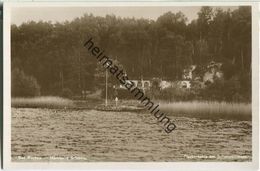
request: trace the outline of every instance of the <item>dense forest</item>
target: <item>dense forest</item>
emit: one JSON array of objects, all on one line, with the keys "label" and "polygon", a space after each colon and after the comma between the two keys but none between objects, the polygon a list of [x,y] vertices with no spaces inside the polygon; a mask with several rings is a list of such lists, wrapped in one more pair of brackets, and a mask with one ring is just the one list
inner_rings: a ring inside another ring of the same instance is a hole
[{"label": "dense forest", "polygon": [[[220,8],[204,7],[199,10],[197,19],[189,22],[182,12],[174,13],[168,12],[160,16],[156,21],[145,19],[123,18],[112,15],[107,15],[106,17],[94,16],[91,14],[87,14],[72,21],[67,21],[62,23],[40,22],[31,21],[20,25],[12,25],[11,30],[11,47],[12,81],[21,76],[29,80],[31,79],[34,85],[37,84],[40,86],[33,86],[36,90],[40,89],[42,95],[53,95],[57,94],[65,88],[70,90],[75,94],[80,94],[82,89],[92,91],[98,83],[96,78],[99,74],[97,61],[89,54],[84,46],[85,41],[92,37],[94,42],[101,48],[113,59],[118,60],[131,79],[137,79],[144,78],[149,79],[157,77],[166,80],[176,80],[181,79],[183,69],[191,64],[200,66],[205,65],[211,61],[221,62],[223,65],[223,69],[225,80],[238,80],[242,87],[239,91],[251,94],[251,7],[242,6],[237,9],[224,11]],[[12,91],[12,95],[16,97],[20,95],[18,90]],[[18,82],[12,82],[14,87]]]}]

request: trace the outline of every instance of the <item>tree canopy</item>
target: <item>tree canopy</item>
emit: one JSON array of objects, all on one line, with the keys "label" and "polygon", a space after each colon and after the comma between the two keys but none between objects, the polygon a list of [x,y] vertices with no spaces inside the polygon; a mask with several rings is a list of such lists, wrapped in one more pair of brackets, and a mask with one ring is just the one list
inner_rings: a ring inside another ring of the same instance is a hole
[{"label": "tree canopy", "polygon": [[69,22],[58,23],[44,22],[43,21],[37,22],[33,21],[21,24],[20,26],[12,25],[11,30],[11,51],[12,69],[16,68],[28,75],[33,76],[41,87],[41,94],[54,94],[67,87],[75,93],[79,93],[82,89],[91,90],[94,86],[97,69],[97,62],[86,50],[83,45],[91,37],[100,48],[104,49],[107,55],[120,62],[129,76],[134,79],[159,77],[168,80],[176,80],[181,79],[182,72],[184,68],[192,64],[199,65],[203,65],[213,60],[217,62],[221,62],[226,67],[225,76],[230,78],[245,75],[251,84],[251,8],[244,6],[232,11],[230,10],[224,11],[220,8],[216,9],[204,6],[198,13],[198,18],[188,23],[185,15],[181,12],[176,13],[168,12],[159,17],[156,21],[146,19],[122,18],[111,15],[103,17],[86,14]]}]

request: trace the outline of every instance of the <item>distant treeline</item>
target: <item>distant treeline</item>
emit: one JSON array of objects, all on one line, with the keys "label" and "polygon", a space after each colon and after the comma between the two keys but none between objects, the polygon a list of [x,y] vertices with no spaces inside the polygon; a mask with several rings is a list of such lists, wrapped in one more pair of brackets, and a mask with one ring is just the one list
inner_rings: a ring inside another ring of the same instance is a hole
[{"label": "distant treeline", "polygon": [[[247,83],[244,88],[248,92],[250,92],[251,82],[251,7],[242,6],[237,9],[224,11],[220,8],[202,7],[198,14],[198,18],[188,24],[186,16],[181,12],[176,13],[168,12],[159,17],[156,21],[147,19],[121,18],[110,14],[105,17],[95,16],[91,14],[87,14],[70,22],[59,23],[43,22],[36,22],[32,21],[18,26],[12,24],[11,31],[11,49],[12,71],[15,70],[16,78],[19,78],[19,71],[28,80],[33,80],[34,84],[39,83],[41,94],[46,95],[54,95],[59,93],[64,89],[70,90],[74,93],[79,95],[82,90],[92,90],[103,80],[97,78],[103,76],[99,71],[96,61],[86,50],[83,45],[91,37],[110,57],[119,61],[131,79],[137,79],[141,77],[148,79],[156,77],[168,80],[177,80],[181,79],[183,69],[191,64],[200,65],[204,65],[213,60],[214,61],[223,63],[224,76],[226,80],[234,79],[241,80]],[[15,96],[19,96],[19,92],[11,95]],[[39,90],[38,86],[35,90]]]}]

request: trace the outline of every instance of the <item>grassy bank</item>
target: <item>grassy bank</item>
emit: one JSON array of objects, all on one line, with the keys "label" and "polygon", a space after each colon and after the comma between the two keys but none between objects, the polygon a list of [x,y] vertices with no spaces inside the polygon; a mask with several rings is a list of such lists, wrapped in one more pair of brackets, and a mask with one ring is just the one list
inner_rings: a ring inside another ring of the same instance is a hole
[{"label": "grassy bank", "polygon": [[[160,102],[160,110],[166,113],[170,116],[180,116],[200,118],[207,119],[219,119],[242,120],[251,120],[252,114],[251,104],[247,103],[238,103],[216,102],[204,102],[195,101],[191,102],[169,102],[171,103],[164,102]],[[58,97],[47,96],[49,97],[43,96],[45,97],[25,98],[12,98],[12,107],[43,108],[94,108],[98,105],[103,105],[103,100],[95,101],[91,100],[83,101],[74,101]],[[118,103],[119,106],[142,106],[139,101],[133,100],[123,100]],[[109,105],[115,106],[115,101],[109,101]]]},{"label": "grassy bank", "polygon": [[238,103],[216,102],[201,102],[195,101],[193,102],[182,102],[164,103],[160,103],[160,109],[170,115],[179,116],[194,117],[198,118],[211,119],[222,119],[243,120],[251,120],[252,115],[251,104],[243,103]]},{"label": "grassy bank", "polygon": [[59,97],[47,96],[42,96],[44,97],[25,98],[12,98],[11,101],[11,106],[14,107],[20,107],[37,108],[62,108],[69,107],[73,106],[73,101],[68,99],[66,99]]}]

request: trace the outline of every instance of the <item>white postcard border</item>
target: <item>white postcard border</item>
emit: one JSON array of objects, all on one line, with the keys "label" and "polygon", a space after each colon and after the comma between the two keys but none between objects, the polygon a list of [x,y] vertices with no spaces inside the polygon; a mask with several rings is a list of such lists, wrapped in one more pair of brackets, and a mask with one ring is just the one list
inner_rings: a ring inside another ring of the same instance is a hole
[{"label": "white postcard border", "polygon": [[[4,154],[3,163],[5,169],[58,169],[125,169],[123,170],[136,169],[140,170],[147,169],[152,170],[156,169],[165,170],[206,170],[228,170],[232,169],[237,170],[255,170],[258,168],[259,154],[259,101],[259,7],[257,2],[181,2],[165,2],[160,2],[78,2],[74,3],[70,2],[20,2],[15,3],[7,2],[4,3],[4,45],[3,52],[4,56],[3,63],[4,74],[3,87],[3,104],[4,114],[3,118],[4,124],[4,139],[3,150]],[[252,162],[84,162],[86,163],[78,162],[11,162],[11,86],[11,79],[10,72],[11,74],[10,41],[10,20],[11,8],[16,7],[71,7],[84,6],[88,7],[93,6],[93,7],[102,6],[205,6],[203,5],[214,6],[227,6],[250,5],[252,6],[252,144]]]}]

